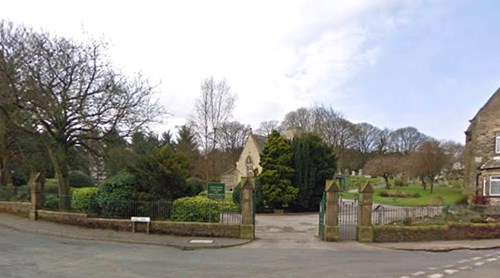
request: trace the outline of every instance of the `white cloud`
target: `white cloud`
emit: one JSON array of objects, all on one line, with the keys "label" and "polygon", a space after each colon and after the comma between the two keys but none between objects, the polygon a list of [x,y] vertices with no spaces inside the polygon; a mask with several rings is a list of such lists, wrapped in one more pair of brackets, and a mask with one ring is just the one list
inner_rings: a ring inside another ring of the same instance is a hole
[{"label": "white cloud", "polygon": [[82,27],[90,33],[98,36],[102,35],[112,42],[111,57],[128,71],[141,70],[154,81],[161,80],[161,101],[174,116],[171,123],[177,125],[189,114],[199,93],[199,83],[211,74],[218,78],[226,77],[233,90],[239,95],[235,117],[243,123],[249,123],[256,127],[262,121],[275,119],[280,120],[286,113],[299,107],[317,103],[326,103],[348,96],[348,91],[342,86],[362,68],[375,65],[380,50],[376,43],[377,37],[382,33],[401,24],[408,24],[409,12],[416,7],[404,1],[387,0],[383,1],[358,0],[344,1],[260,1],[247,1],[74,1],[70,4],[66,1],[12,1],[2,6],[0,16],[33,26],[41,26],[46,29],[66,35],[80,34]]}]

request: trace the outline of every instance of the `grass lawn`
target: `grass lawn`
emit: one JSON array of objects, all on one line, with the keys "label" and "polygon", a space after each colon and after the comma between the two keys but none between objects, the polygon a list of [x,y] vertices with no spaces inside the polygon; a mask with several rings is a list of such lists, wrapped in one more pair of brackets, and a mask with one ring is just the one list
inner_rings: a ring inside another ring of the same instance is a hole
[{"label": "grass lawn", "polygon": [[[374,193],[373,202],[388,205],[411,206],[443,205],[454,205],[460,203],[463,199],[463,193],[460,188],[435,185],[433,193],[431,195],[429,187],[425,192],[421,185],[409,185],[411,186],[398,187],[388,190],[394,192],[406,193],[409,195],[418,194],[421,196],[417,198],[411,197],[412,198],[392,197],[383,197],[379,195],[384,191],[388,191],[382,187],[376,187]],[[354,199],[358,193],[346,192],[342,194],[343,198],[350,199]]]}]

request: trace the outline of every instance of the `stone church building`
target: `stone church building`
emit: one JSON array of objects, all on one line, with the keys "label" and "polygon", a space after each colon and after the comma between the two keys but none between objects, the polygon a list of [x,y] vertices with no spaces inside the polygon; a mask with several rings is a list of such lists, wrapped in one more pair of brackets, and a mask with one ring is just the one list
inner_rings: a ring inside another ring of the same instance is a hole
[{"label": "stone church building", "polygon": [[478,112],[471,121],[466,133],[466,140],[464,158],[464,187],[472,202],[487,204],[494,206],[500,206],[500,89],[498,89]]},{"label": "stone church building", "polygon": [[252,134],[248,136],[248,137],[241,154],[237,162],[235,167],[221,176],[221,182],[225,183],[226,189],[232,191],[237,184],[241,181],[242,177],[247,177],[253,175],[254,171],[260,172],[262,169],[260,165],[260,156],[262,152],[267,138],[259,135]]}]

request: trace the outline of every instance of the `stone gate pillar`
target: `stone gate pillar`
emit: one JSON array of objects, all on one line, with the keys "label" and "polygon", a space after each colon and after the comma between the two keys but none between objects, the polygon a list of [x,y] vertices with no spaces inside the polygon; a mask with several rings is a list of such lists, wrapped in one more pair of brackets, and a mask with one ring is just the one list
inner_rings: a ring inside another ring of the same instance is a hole
[{"label": "stone gate pillar", "polygon": [[325,221],[324,232],[324,241],[338,241],[340,238],[340,232],[338,223],[339,201],[339,193],[340,189],[338,183],[333,180],[327,180],[325,185],[326,199]]},{"label": "stone gate pillar", "polygon": [[240,238],[247,239],[255,239],[254,207],[253,200],[253,184],[251,178],[246,178],[242,189],[241,190],[241,213],[242,221],[240,227]]},{"label": "stone gate pillar", "polygon": [[359,210],[357,230],[357,237],[358,241],[363,242],[373,242],[373,237],[374,237],[373,233],[372,218],[373,188],[372,184],[368,182],[360,188],[359,193],[360,198],[359,203]]},{"label": "stone gate pillar", "polygon": [[29,214],[29,218],[33,220],[37,220],[38,216],[37,211],[42,207],[44,200],[44,187],[45,179],[44,175],[39,172],[35,172],[37,173],[31,173],[29,181],[29,183],[31,191],[31,200],[32,206]]}]

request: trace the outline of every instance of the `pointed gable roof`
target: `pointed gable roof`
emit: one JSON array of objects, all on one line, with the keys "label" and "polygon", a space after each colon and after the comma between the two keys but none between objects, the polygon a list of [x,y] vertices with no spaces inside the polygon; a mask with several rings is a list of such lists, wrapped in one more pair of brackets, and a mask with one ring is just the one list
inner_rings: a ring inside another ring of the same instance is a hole
[{"label": "pointed gable roof", "polygon": [[485,110],[494,102],[497,97],[500,98],[500,88],[497,89],[497,90],[489,99],[480,109],[473,118],[474,119],[470,120],[471,122],[475,120],[478,116],[479,115]]}]

